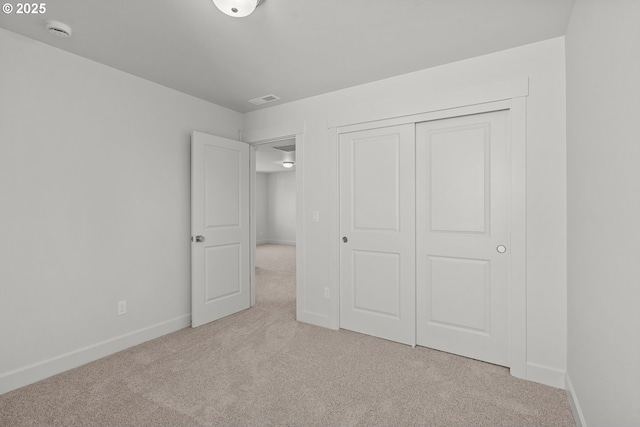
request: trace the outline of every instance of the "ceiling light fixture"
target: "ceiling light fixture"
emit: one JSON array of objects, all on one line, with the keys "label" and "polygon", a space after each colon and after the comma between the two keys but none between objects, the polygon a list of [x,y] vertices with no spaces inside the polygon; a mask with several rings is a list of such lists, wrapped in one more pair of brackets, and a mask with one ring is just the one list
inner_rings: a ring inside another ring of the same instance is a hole
[{"label": "ceiling light fixture", "polygon": [[229,16],[236,17],[245,17],[251,14],[264,0],[213,0],[213,2],[218,9],[224,13]]},{"label": "ceiling light fixture", "polygon": [[292,168],[294,166],[294,162],[292,161],[283,161],[282,164],[283,167],[286,168]]}]

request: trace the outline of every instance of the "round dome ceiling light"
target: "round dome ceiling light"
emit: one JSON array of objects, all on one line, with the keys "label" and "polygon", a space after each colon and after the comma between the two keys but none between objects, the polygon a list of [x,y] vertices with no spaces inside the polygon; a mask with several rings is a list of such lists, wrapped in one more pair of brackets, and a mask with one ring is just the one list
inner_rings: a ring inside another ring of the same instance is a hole
[{"label": "round dome ceiling light", "polygon": [[52,34],[59,37],[66,38],[71,37],[72,31],[70,26],[61,22],[57,21],[48,21],[46,24],[46,29]]},{"label": "round dome ceiling light", "polygon": [[213,0],[213,2],[218,9],[224,13],[229,16],[236,17],[245,17],[251,14],[255,10],[257,6],[261,4],[265,0]]}]

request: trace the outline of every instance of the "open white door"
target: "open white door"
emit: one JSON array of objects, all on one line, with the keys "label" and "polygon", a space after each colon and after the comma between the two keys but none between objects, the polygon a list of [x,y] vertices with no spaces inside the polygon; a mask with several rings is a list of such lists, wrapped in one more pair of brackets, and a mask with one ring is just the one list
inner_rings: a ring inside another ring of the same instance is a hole
[{"label": "open white door", "polygon": [[193,131],[191,168],[192,178],[192,226],[192,327],[196,327],[250,307],[250,153],[249,144]]}]

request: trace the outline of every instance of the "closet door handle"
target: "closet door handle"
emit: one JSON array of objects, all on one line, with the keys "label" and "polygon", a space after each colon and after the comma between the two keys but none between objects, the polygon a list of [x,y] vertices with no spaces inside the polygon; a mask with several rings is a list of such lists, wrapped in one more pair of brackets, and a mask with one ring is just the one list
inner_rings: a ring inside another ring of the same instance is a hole
[{"label": "closet door handle", "polygon": [[342,239],[343,242],[346,243],[348,242],[348,238],[345,236],[343,236]]}]

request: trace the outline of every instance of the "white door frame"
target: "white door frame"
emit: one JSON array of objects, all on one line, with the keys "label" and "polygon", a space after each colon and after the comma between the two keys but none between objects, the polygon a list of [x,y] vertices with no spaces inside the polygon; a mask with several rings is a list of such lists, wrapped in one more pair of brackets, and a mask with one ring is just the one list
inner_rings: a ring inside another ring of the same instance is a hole
[{"label": "white door frame", "polygon": [[256,147],[265,144],[287,139],[295,139],[296,149],[296,273],[296,301],[297,319],[299,319],[304,299],[304,237],[302,213],[304,200],[303,196],[304,140],[304,126],[300,129],[281,129],[261,130],[243,136],[243,141],[251,145],[250,156],[250,213],[251,229],[250,234],[251,256],[251,287],[251,307],[255,306],[256,302],[255,274],[256,222],[255,200],[256,166]]},{"label": "white door frame", "polygon": [[[339,134],[348,132],[410,123],[414,123],[501,110],[508,110],[510,114],[510,197],[509,212],[510,240],[509,317],[509,358],[511,375],[526,379],[526,344],[527,340],[526,321],[526,95],[520,92],[511,97],[505,97],[500,94],[488,94],[484,103],[459,104],[458,108],[444,103],[442,108],[427,109],[420,113],[385,119],[333,127],[330,131],[332,141],[330,154],[334,160],[332,175],[337,196],[339,194],[338,153]],[[339,208],[337,199],[332,209],[335,213],[335,219],[331,222],[332,229],[331,235],[335,237],[334,244],[330,245],[331,251],[331,259],[335,260],[336,266],[333,272],[335,290],[333,295],[340,295],[337,291],[340,282],[339,271]],[[336,330],[339,326],[339,298],[334,298],[331,302],[331,324]]]}]

